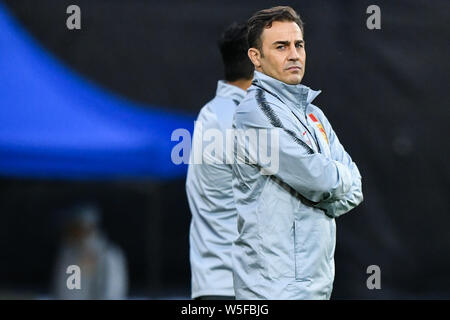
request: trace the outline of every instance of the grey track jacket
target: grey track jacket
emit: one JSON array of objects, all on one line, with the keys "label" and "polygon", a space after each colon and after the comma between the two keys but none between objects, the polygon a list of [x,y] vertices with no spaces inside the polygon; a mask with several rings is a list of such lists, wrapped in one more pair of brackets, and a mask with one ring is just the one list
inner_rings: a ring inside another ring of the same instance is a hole
[{"label": "grey track jacket", "polygon": [[[191,154],[186,183],[186,191],[192,216],[190,231],[190,258],[192,282],[191,293],[193,298],[206,295],[215,295],[234,296],[233,281],[231,266],[231,251],[232,243],[237,236],[237,229],[236,222],[237,216],[233,198],[232,185],[232,170],[230,164],[226,164],[225,157],[225,141],[221,141],[223,149],[222,158],[217,154],[203,153],[209,144],[208,133],[220,132],[224,138],[227,130],[232,128],[232,121],[236,106],[244,97],[246,92],[238,87],[219,81],[215,98],[204,106],[199,113],[194,131]],[[194,164],[193,154],[196,147],[202,152],[202,164]]]},{"label": "grey track jacket", "polygon": [[360,173],[356,165],[340,143],[328,120],[320,109],[311,103],[319,93],[303,85],[289,85],[256,71],[253,83],[244,99],[236,109],[233,126],[237,129],[264,129],[277,130],[279,135],[279,168],[271,175],[263,175],[260,170],[266,166],[262,163],[250,164],[238,163],[239,151],[245,153],[249,145],[238,141],[233,168],[233,188],[238,218],[238,237],[233,246],[233,259],[234,285],[237,299],[330,299],[334,277],[334,259],[336,232],[335,218],[351,210],[363,201]]}]

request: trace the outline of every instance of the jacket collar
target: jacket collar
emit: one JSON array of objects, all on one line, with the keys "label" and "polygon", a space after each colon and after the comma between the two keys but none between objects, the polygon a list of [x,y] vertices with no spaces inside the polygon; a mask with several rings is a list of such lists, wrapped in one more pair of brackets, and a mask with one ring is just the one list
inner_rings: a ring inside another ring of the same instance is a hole
[{"label": "jacket collar", "polygon": [[216,96],[218,96],[230,99],[235,100],[239,103],[245,96],[246,95],[246,91],[236,86],[229,84],[222,80],[219,80],[218,83],[216,92]]},{"label": "jacket collar", "polygon": [[255,70],[254,75],[254,79],[252,83],[254,85],[261,87],[279,99],[284,103],[288,105],[292,104],[300,108],[305,112],[306,106],[314,100],[321,92],[320,90],[318,91],[313,90],[306,86],[301,84],[295,85],[290,85],[264,74]]}]

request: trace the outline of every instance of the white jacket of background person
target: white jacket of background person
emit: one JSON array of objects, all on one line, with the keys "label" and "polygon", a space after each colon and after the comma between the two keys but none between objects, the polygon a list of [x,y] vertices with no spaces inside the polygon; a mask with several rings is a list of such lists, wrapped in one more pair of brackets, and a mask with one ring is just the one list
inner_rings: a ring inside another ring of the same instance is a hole
[{"label": "white jacket of background person", "polygon": [[[55,298],[65,300],[118,300],[127,299],[128,287],[128,275],[126,259],[121,249],[109,241],[105,236],[98,232],[94,232],[88,237],[84,239],[77,244],[64,244],[59,254],[56,264],[53,287]],[[69,266],[74,266],[78,267],[80,272],[76,274],[72,269],[67,270]],[[69,285],[78,283],[80,287]],[[74,281],[74,276],[80,277]]]},{"label": "white jacket of background person", "polygon": [[[238,87],[219,80],[215,98],[205,105],[200,111],[195,126],[186,183],[187,196],[192,216],[190,231],[190,259],[192,280],[191,282],[192,298],[209,295],[234,296],[233,282],[231,266],[231,246],[237,235],[236,218],[236,211],[233,198],[232,185],[232,172],[231,165],[226,163],[226,140],[220,141],[223,151],[220,155],[215,153],[203,152],[212,141],[208,140],[207,133],[220,132],[224,140],[226,136],[226,130],[232,128],[232,121],[236,106],[244,97],[246,92]],[[201,164],[193,164],[194,158],[194,151],[196,147],[200,150]]]},{"label": "white jacket of background person", "polygon": [[[356,165],[340,143],[328,120],[320,109],[311,103],[319,93],[303,85],[289,85],[256,71],[253,82],[244,99],[236,109],[234,124],[237,129],[278,130],[278,170],[272,175],[262,175],[260,169],[266,166],[259,162],[255,164],[239,164],[239,154],[245,154],[247,145],[238,142],[233,167],[233,187],[238,217],[238,237],[233,247],[234,286],[237,299],[330,299],[334,277],[334,260],[336,229],[335,218],[351,210],[363,200],[360,174]],[[268,139],[269,149],[272,142]]]}]

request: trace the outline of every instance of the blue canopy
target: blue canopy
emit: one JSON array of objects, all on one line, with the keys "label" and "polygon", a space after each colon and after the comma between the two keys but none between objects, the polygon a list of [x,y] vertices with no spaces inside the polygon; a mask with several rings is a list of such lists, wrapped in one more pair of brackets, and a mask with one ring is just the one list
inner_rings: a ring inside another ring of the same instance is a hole
[{"label": "blue canopy", "polygon": [[164,179],[180,177],[185,174],[186,165],[174,165],[171,160],[171,150],[177,142],[171,141],[171,133],[178,128],[184,128],[192,132],[194,116],[165,111],[155,106],[140,106],[105,91],[70,71],[44,50],[12,19],[4,5],[0,4],[0,175],[39,178],[94,178],[98,179],[121,178],[139,178]]}]

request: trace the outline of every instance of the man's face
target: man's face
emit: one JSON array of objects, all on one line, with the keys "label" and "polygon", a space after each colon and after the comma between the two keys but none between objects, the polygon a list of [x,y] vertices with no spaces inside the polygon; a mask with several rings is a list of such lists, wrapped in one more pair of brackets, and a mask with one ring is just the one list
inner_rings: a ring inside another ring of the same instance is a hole
[{"label": "man's face", "polygon": [[265,28],[261,36],[262,46],[261,52],[254,48],[249,48],[249,56],[255,66],[255,69],[269,76],[279,80],[285,83],[294,85],[300,83],[304,75],[305,70],[306,54],[304,46],[303,34],[299,26],[295,22],[283,21],[273,21],[271,28]]}]

